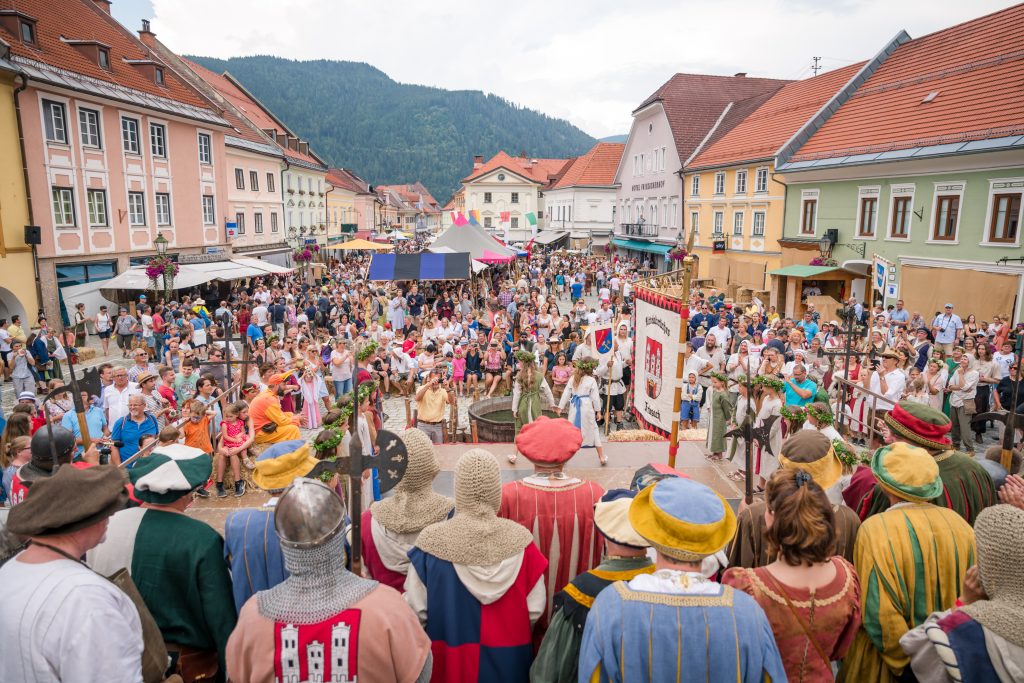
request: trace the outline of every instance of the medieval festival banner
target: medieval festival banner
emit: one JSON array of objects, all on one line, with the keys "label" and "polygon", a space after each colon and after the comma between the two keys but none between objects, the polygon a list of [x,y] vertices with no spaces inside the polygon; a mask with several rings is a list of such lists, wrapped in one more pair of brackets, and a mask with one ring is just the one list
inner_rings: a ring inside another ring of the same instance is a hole
[{"label": "medieval festival banner", "polygon": [[634,413],[641,426],[664,436],[669,436],[678,420],[677,391],[680,385],[677,375],[682,351],[683,339],[680,334],[683,316],[688,316],[688,308],[680,299],[662,294],[646,288],[637,288],[634,325],[635,335],[635,358],[633,378]]}]

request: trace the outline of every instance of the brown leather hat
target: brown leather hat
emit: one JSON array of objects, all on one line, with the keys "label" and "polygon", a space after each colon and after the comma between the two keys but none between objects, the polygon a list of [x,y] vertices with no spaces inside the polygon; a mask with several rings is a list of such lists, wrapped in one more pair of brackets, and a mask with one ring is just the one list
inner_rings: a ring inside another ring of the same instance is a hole
[{"label": "brown leather hat", "polygon": [[50,536],[70,533],[87,527],[99,522],[127,506],[128,496],[125,486],[128,480],[125,471],[113,464],[82,468],[64,464],[53,476],[36,480],[30,488],[25,501],[11,509],[7,522],[7,528],[11,533],[25,537]]}]

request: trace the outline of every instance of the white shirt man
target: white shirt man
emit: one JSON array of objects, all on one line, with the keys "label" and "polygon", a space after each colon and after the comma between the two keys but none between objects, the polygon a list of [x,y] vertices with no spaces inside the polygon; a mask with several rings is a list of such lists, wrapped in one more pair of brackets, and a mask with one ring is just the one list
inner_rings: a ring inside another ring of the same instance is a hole
[{"label": "white shirt man", "polygon": [[715,337],[719,347],[723,348],[727,348],[732,336],[732,331],[728,326],[728,322],[724,315],[719,318],[718,324],[710,330],[708,334]]},{"label": "white shirt man", "polygon": [[875,399],[875,409],[879,411],[890,411],[901,398],[906,386],[906,375],[896,367],[897,361],[896,357],[882,356],[882,367],[870,373],[869,390],[884,397],[884,399]]},{"label": "white shirt man", "polygon": [[[695,355],[710,364],[710,369],[709,374],[698,374],[698,383],[703,387],[709,387],[711,381],[710,372],[720,372],[724,369],[725,363],[725,355],[722,349],[717,342],[717,337],[709,335],[704,343]],[[688,378],[688,373],[683,375]]]},{"label": "white shirt man", "polygon": [[1000,350],[993,354],[993,360],[996,364],[999,370],[999,379],[1009,377],[1009,369],[1015,360],[1015,356],[1012,350],[1012,346],[1008,341],[1002,345]]},{"label": "white shirt man", "polygon": [[252,310],[252,317],[258,327],[262,327],[268,324],[269,320],[269,312],[267,306],[262,302]]},{"label": "white shirt man", "polygon": [[937,315],[932,324],[932,330],[936,345],[942,345],[947,353],[951,352],[951,347],[958,339],[963,329],[963,324],[959,316],[953,313],[953,308],[952,304],[947,304],[944,308],[944,313]]},{"label": "white shirt man", "polygon": [[153,337],[154,331],[154,325],[152,316],[147,312],[145,312],[140,315],[140,323],[142,327],[142,336],[146,339]]},{"label": "white shirt man", "polygon": [[122,388],[117,388],[118,374],[125,371],[119,368],[115,373],[115,383],[105,388],[102,395],[103,408],[107,417],[107,424],[112,427],[116,421],[128,414],[128,401],[129,397],[140,392],[138,385],[127,381]]}]

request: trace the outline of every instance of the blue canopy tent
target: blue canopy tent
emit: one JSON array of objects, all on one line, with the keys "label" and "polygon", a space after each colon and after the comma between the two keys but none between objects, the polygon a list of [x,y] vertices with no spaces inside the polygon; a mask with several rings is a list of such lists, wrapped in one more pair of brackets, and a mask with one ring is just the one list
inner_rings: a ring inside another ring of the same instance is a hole
[{"label": "blue canopy tent", "polygon": [[438,253],[422,252],[411,254],[377,253],[372,255],[367,277],[371,281],[436,280],[469,280],[471,269],[470,252]]}]

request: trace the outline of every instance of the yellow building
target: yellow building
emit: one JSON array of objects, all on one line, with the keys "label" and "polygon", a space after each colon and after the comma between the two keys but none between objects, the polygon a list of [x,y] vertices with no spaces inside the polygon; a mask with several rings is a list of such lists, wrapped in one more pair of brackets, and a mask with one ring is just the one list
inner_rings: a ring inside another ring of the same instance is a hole
[{"label": "yellow building", "polygon": [[9,319],[14,314],[20,315],[25,327],[35,325],[39,307],[38,290],[32,248],[25,243],[25,227],[32,223],[29,212],[15,101],[15,91],[21,84],[15,67],[6,60],[6,54],[0,57],[0,317]]},{"label": "yellow building", "polygon": [[782,252],[780,247],[785,209],[785,178],[774,171],[774,160],[779,150],[813,120],[823,106],[838,97],[864,64],[855,64],[804,80],[787,83],[773,93],[734,103],[705,142],[684,164],[684,226],[687,231],[693,231],[695,248],[700,258],[699,277],[712,280],[715,287],[739,299],[749,298],[749,293],[742,290],[765,291],[770,283],[766,273],[781,266]]}]

